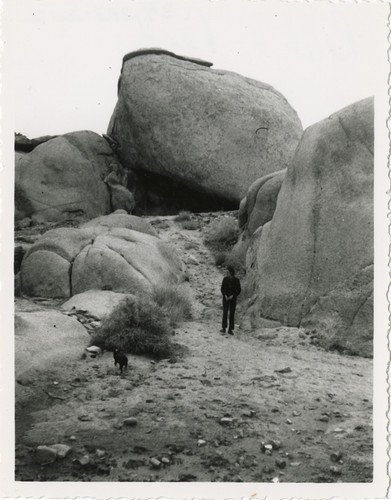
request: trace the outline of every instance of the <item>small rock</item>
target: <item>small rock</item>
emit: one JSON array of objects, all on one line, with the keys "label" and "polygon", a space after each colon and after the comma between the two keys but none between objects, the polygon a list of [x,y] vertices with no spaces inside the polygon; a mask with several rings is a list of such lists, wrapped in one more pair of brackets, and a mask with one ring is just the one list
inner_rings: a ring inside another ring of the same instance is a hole
[{"label": "small rock", "polygon": [[331,453],[330,458],[333,462],[339,462],[342,458],[342,453],[338,451],[339,452],[335,452]]},{"label": "small rock", "polygon": [[283,368],[278,370],[274,370],[274,372],[279,373],[283,373],[281,374],[288,373],[292,372],[292,369],[289,367],[285,367],[287,368]]},{"label": "small rock", "polygon": [[336,466],[330,466],[330,469],[329,469],[332,474],[337,475],[341,475],[342,473],[342,472],[341,468],[340,468]]},{"label": "small rock", "polygon": [[329,422],[330,419],[329,416],[325,415],[323,415],[317,420],[324,422]]},{"label": "small rock", "polygon": [[277,467],[281,468],[285,468],[287,463],[286,460],[279,458],[275,461]]},{"label": "small rock", "polygon": [[153,457],[150,460],[150,464],[151,464],[153,468],[159,468],[161,466],[161,462],[157,459]]},{"label": "small rock", "polygon": [[165,457],[164,456],[161,460],[162,463],[166,465],[170,464],[170,462],[169,458]]},{"label": "small rock", "polygon": [[220,419],[219,423],[222,425],[229,425],[233,423],[233,418],[228,417],[224,417]]},{"label": "small rock", "polygon": [[95,452],[98,458],[101,458],[106,455],[106,454],[105,450],[97,449],[96,452]]},{"label": "small rock", "polygon": [[73,460],[73,463],[74,467],[79,468],[85,467],[86,466],[90,463],[90,459],[89,455],[85,455],[81,457]]},{"label": "small rock", "polygon": [[72,448],[69,446],[65,444],[55,444],[50,447],[58,451],[57,452],[57,456],[62,459],[66,457],[68,455]]},{"label": "small rock", "polygon": [[56,460],[58,452],[57,451],[54,447],[50,447],[46,446],[42,445],[44,446],[38,446],[36,450],[36,461],[42,465],[52,463]]},{"label": "small rock", "polygon": [[301,465],[301,462],[292,462],[291,461],[290,466],[295,467],[297,467]]},{"label": "small rock", "polygon": [[344,429],[340,428],[338,428],[338,427],[334,429],[333,432],[336,433],[341,433],[345,432]]},{"label": "small rock", "polygon": [[293,416],[300,416],[301,414],[301,412],[297,411],[293,411]]},{"label": "small rock", "polygon": [[86,350],[87,352],[95,354],[101,354],[102,351],[100,347],[96,346],[89,346],[91,347],[87,347]]},{"label": "small rock", "polygon": [[291,423],[293,422],[289,419],[286,419],[286,423],[289,425],[293,424]]},{"label": "small rock", "polygon": [[73,435],[69,437],[69,440],[72,441],[76,441],[76,436]]},{"label": "small rock", "polygon": [[279,450],[281,447],[281,441],[277,440],[271,440],[270,443],[272,446],[274,450]]},{"label": "small rock", "polygon": [[199,439],[197,443],[198,446],[200,447],[206,445],[206,441],[202,439]]},{"label": "small rock", "polygon": [[81,421],[91,421],[92,419],[92,417],[86,414],[81,414],[83,415],[79,415],[78,418]]},{"label": "small rock", "polygon": [[275,483],[279,483],[280,482],[278,477],[274,477],[271,482]]},{"label": "small rock", "polygon": [[126,426],[130,426],[132,427],[137,425],[137,419],[134,417],[129,417],[124,420],[123,423]]}]

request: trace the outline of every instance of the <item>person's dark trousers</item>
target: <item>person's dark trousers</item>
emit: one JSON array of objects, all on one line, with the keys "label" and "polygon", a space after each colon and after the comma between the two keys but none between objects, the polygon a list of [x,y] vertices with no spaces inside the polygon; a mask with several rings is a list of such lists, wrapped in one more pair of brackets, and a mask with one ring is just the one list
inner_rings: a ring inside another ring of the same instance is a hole
[{"label": "person's dark trousers", "polygon": [[236,306],[236,298],[234,298],[229,301],[227,301],[223,296],[223,313],[222,328],[225,330],[227,327],[228,311],[229,313],[229,330],[234,330],[234,318]]}]

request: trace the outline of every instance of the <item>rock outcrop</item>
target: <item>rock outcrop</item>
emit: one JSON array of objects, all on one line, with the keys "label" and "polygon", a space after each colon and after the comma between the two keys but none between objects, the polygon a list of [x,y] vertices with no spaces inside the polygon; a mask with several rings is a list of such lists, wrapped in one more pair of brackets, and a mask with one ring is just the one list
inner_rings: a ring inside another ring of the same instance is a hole
[{"label": "rock outcrop", "polygon": [[[48,231],[28,250],[22,262],[20,274],[21,294],[28,296],[53,297],[68,297],[92,289],[103,289],[126,293],[149,292],[155,284],[166,283],[178,283],[182,278],[182,265],[174,249],[154,235],[138,231],[144,224],[131,216],[114,213],[107,225],[103,223],[101,218],[79,229],[71,228],[61,228]],[[149,233],[153,233],[153,228],[145,228]],[[130,229],[132,222],[136,230]]]},{"label": "rock outcrop", "polygon": [[[123,208],[130,212],[134,206],[133,195],[121,183],[121,177],[118,173],[122,173],[122,181],[126,184],[124,170],[106,140],[91,131],[81,131],[43,140],[27,154],[16,156],[15,177],[15,216],[17,221],[29,217],[34,223],[47,222],[56,222],[69,219],[94,217],[106,214],[118,208]],[[111,173],[116,176],[117,181],[105,182]],[[114,185],[112,194],[110,182]]]},{"label": "rock outcrop", "polygon": [[73,359],[77,361],[83,351],[90,341],[87,331],[75,318],[71,318],[66,315],[54,310],[42,310],[29,312],[19,312],[15,314],[15,376],[18,383],[26,386],[31,383],[38,372],[57,368],[63,361]]},{"label": "rock outcrop", "polygon": [[[349,106],[307,129],[304,134],[281,187],[273,219],[256,232],[247,255],[247,272],[254,291],[251,307],[248,312],[254,319],[263,317],[293,326],[301,325],[308,316],[312,325],[324,323],[327,316],[330,324],[339,325],[346,335],[341,343],[346,346],[354,344],[357,322],[360,321],[360,329],[367,332],[366,340],[372,339],[372,310],[370,305],[373,284],[366,271],[373,263],[373,152],[374,142],[373,99],[369,98]],[[356,286],[365,280],[365,286]]]},{"label": "rock outcrop", "polygon": [[177,56],[166,51],[150,49],[125,55],[120,79],[118,101],[108,128],[108,135],[119,144],[117,152],[122,164],[139,172],[163,177],[196,192],[207,194],[217,203],[239,203],[251,183],[263,175],[283,169],[289,164],[302,133],[300,120],[285,98],[271,86],[228,71],[212,70],[209,63]]},{"label": "rock outcrop", "polygon": [[241,200],[238,219],[239,223],[239,228],[242,233],[246,233],[246,237],[250,237],[255,231],[259,227],[270,221],[273,217],[277,203],[277,199],[281,186],[286,174],[286,169],[273,173],[256,180],[249,188],[245,197]]}]

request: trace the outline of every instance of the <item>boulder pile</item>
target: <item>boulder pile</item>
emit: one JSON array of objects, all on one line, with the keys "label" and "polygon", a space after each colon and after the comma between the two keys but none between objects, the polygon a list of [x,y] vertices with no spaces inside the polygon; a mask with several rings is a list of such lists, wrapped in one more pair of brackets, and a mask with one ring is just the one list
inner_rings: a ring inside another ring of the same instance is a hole
[{"label": "boulder pile", "polygon": [[288,169],[279,194],[277,206],[272,220],[256,231],[253,236],[247,258],[247,271],[254,292],[248,314],[255,323],[263,318],[292,326],[304,325],[306,320],[313,328],[320,326],[326,331],[327,342],[332,342],[334,346],[351,350],[351,346],[361,344],[360,354],[371,355],[373,328],[372,294],[373,234],[374,120],[373,99],[369,98],[345,108],[326,119],[308,128],[304,133],[292,162]]},{"label": "boulder pile", "polygon": [[126,173],[106,140],[97,134],[89,131],[81,131],[53,137],[49,137],[33,146],[34,140],[30,141],[31,152],[16,153],[15,178],[15,218],[17,222],[27,218],[33,223],[52,222],[83,218],[89,218],[107,214],[117,209],[124,209],[131,213],[134,207],[133,195],[126,187]]},{"label": "boulder pile", "polygon": [[156,283],[178,283],[183,277],[183,267],[174,249],[157,237],[153,228],[147,223],[133,216],[121,214],[110,215],[106,224],[102,217],[92,221],[79,229],[71,228],[60,228],[47,231],[27,252],[22,262],[19,278],[21,294],[28,296],[51,297],[68,297],[91,289],[102,290],[109,290],[126,293],[149,292]]}]

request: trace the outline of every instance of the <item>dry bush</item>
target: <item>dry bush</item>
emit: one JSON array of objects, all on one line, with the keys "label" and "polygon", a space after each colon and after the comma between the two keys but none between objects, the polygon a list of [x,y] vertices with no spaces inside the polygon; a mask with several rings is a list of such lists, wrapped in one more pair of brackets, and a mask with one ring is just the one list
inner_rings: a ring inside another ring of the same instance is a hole
[{"label": "dry bush", "polygon": [[199,229],[199,225],[198,221],[194,220],[186,220],[181,223],[182,228],[186,230],[195,230]]},{"label": "dry bush", "polygon": [[152,297],[155,303],[161,308],[162,312],[169,323],[173,327],[178,326],[182,321],[191,319],[192,306],[192,302],[189,294],[177,286],[169,285],[160,285],[154,287]]},{"label": "dry bush", "polygon": [[191,212],[187,211],[180,211],[178,215],[176,216],[175,221],[178,222],[190,221],[192,216]]},{"label": "dry bush", "polygon": [[216,252],[229,250],[234,246],[238,239],[239,231],[237,220],[234,217],[230,216],[229,217],[225,217],[215,220],[209,227],[204,238],[204,243]]},{"label": "dry bush", "polygon": [[168,357],[174,353],[175,347],[171,340],[172,329],[160,306],[146,296],[134,298],[125,298],[103,322],[101,327],[94,336],[92,340],[93,344],[101,347],[106,350],[113,351],[115,347],[128,353],[141,354],[151,354],[157,357]]}]

